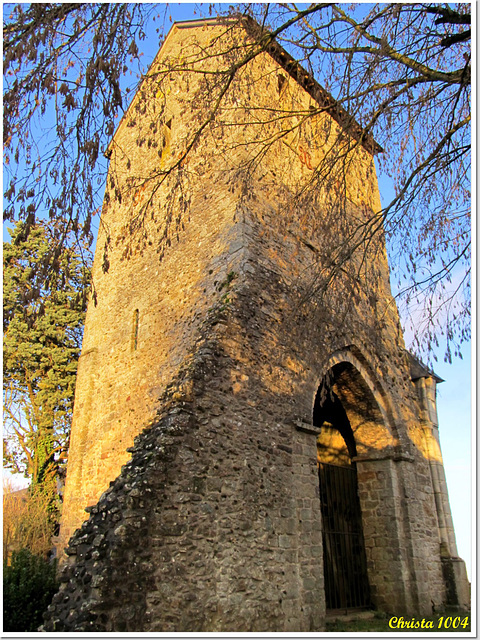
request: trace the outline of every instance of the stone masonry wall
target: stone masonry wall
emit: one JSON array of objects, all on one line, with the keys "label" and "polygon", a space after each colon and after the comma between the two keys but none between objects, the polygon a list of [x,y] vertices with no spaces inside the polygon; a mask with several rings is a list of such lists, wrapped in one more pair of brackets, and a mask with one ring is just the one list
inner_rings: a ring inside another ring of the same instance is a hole
[{"label": "stone masonry wall", "polygon": [[[275,413],[270,406],[261,411],[231,397],[230,382],[235,365],[218,344],[211,329],[178,380],[165,396],[163,415],[136,439],[130,460],[96,506],[90,509],[90,518],[74,535],[67,550],[68,562],[62,573],[62,587],[48,613],[45,631],[239,631],[313,630],[321,627],[322,598],[321,535],[315,460],[305,442],[306,436],[291,425],[275,422]],[[222,310],[212,323],[222,322]],[[183,395],[184,388],[193,389],[193,394]]]}]

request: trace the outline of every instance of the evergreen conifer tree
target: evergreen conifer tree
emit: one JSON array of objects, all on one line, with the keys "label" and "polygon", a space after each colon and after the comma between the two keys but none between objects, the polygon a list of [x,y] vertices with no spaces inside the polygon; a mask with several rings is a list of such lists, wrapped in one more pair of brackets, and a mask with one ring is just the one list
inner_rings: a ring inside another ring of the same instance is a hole
[{"label": "evergreen conifer tree", "polygon": [[4,465],[14,472],[21,472],[31,479],[31,491],[48,494],[50,507],[54,518],[57,490],[57,479],[67,450],[74,396],[77,364],[80,353],[87,296],[90,280],[89,255],[77,242],[68,246],[65,240],[61,251],[57,241],[58,229],[41,222],[33,223],[19,222],[11,232],[11,242],[5,242],[3,248],[4,288],[4,415],[5,421],[4,442]]}]

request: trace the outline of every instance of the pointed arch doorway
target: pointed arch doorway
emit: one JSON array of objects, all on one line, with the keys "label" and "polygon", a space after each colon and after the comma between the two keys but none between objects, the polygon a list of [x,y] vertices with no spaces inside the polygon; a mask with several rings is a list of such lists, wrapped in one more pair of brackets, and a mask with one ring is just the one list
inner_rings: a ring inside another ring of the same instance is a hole
[{"label": "pointed arch doorway", "polygon": [[352,426],[345,407],[350,408],[349,403],[341,400],[355,394],[346,382],[352,378],[352,365],[344,362],[333,366],[326,375],[316,394],[313,416],[313,424],[322,429],[317,441],[317,451],[324,558],[324,573],[326,610],[343,610],[370,608],[371,603],[360,502],[358,494],[358,484],[356,464],[357,446]]}]

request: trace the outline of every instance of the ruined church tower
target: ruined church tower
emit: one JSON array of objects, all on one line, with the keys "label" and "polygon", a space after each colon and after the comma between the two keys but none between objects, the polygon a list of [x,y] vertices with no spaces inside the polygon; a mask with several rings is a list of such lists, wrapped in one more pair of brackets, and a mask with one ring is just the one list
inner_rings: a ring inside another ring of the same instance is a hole
[{"label": "ruined church tower", "polygon": [[405,352],[396,306],[391,294],[385,248],[376,213],[381,209],[373,157],[381,149],[275,41],[258,53],[259,27],[251,22],[205,20],[174,25],[108,147],[110,167],[93,272],[93,293],[88,310],[78,379],[58,551],[63,560],[62,585],[47,613],[45,631],[282,632],[322,631],[327,609],[377,608],[393,615],[425,615],[447,603],[467,605],[468,591],[464,565],[457,555],[439,443],[435,404],[436,377]]}]

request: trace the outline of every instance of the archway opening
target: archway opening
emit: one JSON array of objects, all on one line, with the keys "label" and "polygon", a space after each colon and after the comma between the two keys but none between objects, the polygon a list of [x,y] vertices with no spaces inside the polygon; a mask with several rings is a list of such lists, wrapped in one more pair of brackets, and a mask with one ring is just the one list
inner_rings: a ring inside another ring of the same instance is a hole
[{"label": "archway opening", "polygon": [[325,593],[327,610],[345,610],[367,608],[371,605],[360,503],[358,493],[357,471],[354,459],[357,455],[357,444],[349,414],[353,417],[355,428],[370,422],[371,418],[365,411],[370,403],[360,398],[350,406],[348,399],[353,399],[358,395],[359,385],[347,384],[357,377],[351,364],[341,363],[336,365],[327,373],[317,392],[314,405],[313,424],[321,429],[317,441],[317,449],[324,558]]}]

